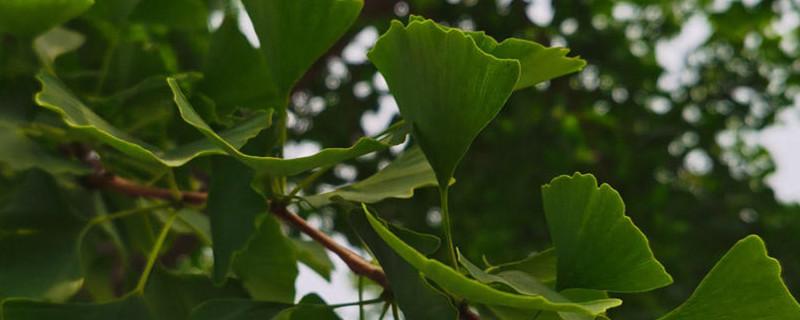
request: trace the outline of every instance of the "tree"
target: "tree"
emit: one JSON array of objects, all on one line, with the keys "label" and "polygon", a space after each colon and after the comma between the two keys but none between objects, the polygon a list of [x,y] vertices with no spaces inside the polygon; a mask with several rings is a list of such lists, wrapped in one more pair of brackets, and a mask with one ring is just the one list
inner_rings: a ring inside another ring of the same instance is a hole
[{"label": "tree", "polygon": [[[542,187],[541,197],[553,247],[516,262],[477,267],[468,257],[483,253],[457,250],[451,233],[450,190],[457,167],[478,135],[514,96],[532,92],[530,87],[583,68],[584,60],[567,56],[567,50],[513,38],[500,42],[484,33],[454,29],[414,15],[405,23],[394,21],[367,55],[394,95],[403,119],[374,137],[362,137],[345,148],[329,148],[305,157],[285,158],[283,150],[297,116],[288,108],[298,81],[350,28],[364,5],[360,0],[246,1],[209,9],[203,1],[167,2],[144,0],[60,3],[52,0],[6,4],[0,30],[5,31],[2,55],[4,149],[2,191],[0,282],[3,319],[81,318],[166,319],[337,318],[331,306],[312,294],[294,302],[298,260],[323,275],[331,273],[326,249],[343,259],[354,273],[384,288],[382,296],[356,304],[384,302],[410,319],[540,318],[585,319],[601,318],[623,302],[608,293],[644,292],[669,285],[673,279],[651,250],[647,239],[626,214],[620,194],[588,173],[557,177]],[[734,317],[788,319],[800,317],[800,307],[781,280],[779,263],[768,256],[759,236],[749,236],[737,242],[713,268],[685,304],[664,315],[662,319],[700,319]],[[435,185],[441,209],[443,239],[386,222],[376,216],[384,199],[412,197],[415,189]],[[372,175],[350,185],[308,196],[305,191],[340,163],[397,146],[412,141],[396,159]],[[317,211],[331,205],[373,255],[378,265],[341,246],[293,212]],[[258,47],[239,31],[245,9],[258,39]],[[204,25],[208,15],[222,14],[222,24],[211,33]],[[281,221],[297,230],[285,235]],[[38,20],[18,19],[35,13]]]}]

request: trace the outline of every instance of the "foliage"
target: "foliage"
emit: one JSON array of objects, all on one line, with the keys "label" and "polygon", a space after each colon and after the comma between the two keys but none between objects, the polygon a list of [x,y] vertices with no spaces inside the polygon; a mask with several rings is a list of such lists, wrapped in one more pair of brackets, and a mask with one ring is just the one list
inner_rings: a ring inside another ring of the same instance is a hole
[{"label": "foliage", "polygon": [[[511,38],[500,42],[483,32],[465,31],[411,15],[405,23],[394,20],[367,55],[395,97],[402,120],[373,137],[351,138],[346,147],[328,147],[308,156],[286,157],[284,150],[291,132],[293,93],[316,62],[348,32],[365,4],[360,0],[274,0],[214,1],[100,0],[96,1],[40,1],[0,4],[0,55],[2,176],[0,191],[0,319],[338,319],[337,307],[381,303],[410,319],[609,319],[628,296],[616,294],[646,292],[672,284],[672,276],[626,209],[620,194],[590,174],[558,176],[542,187],[543,213],[553,246],[519,261],[478,267],[469,257],[491,253],[456,249],[451,222],[470,217],[457,196],[452,217],[449,196],[460,166],[481,132],[519,96],[531,95],[534,86],[583,69],[587,62],[558,47],[548,48],[530,40]],[[763,241],[755,234],[738,241],[717,263],[686,302],[660,319],[800,319],[800,307],[782,281],[780,264],[768,255]],[[378,298],[341,305],[328,304],[314,293],[295,301],[298,261],[328,278],[332,267],[326,249],[339,256],[362,281],[371,281],[383,291]],[[437,185],[445,246],[438,237],[392,224],[376,216],[382,204],[414,197],[417,189]],[[351,184],[311,194],[305,192],[332,168],[391,149],[401,154],[373,175]],[[323,212],[326,206],[335,208],[375,259],[368,261],[338,244],[289,210]],[[257,46],[238,30],[245,12],[255,31]],[[222,25],[209,31],[204,20],[221,13]],[[307,235],[313,242],[281,227],[281,221]],[[524,172],[525,163],[502,169]],[[475,228],[475,234],[491,233],[489,229]],[[480,186],[490,194],[495,184]]]}]

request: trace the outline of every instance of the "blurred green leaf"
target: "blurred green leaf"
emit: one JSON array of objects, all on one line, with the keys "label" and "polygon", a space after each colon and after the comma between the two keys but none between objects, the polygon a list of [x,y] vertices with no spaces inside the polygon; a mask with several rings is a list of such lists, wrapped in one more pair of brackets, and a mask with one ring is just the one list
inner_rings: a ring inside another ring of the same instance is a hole
[{"label": "blurred green leaf", "polygon": [[158,23],[175,28],[193,30],[201,30],[207,28],[207,22],[208,10],[206,6],[206,1],[198,0],[172,0],[168,1],[156,0],[141,0],[131,13],[130,18],[133,21],[149,23]]},{"label": "blurred green leaf", "polygon": [[[172,167],[178,167],[197,157],[214,154],[224,154],[224,150],[206,139],[199,140],[165,152],[133,137],[110,124],[96,114],[88,107],[80,101],[58,80],[47,72],[39,72],[38,77],[42,85],[42,91],[36,95],[36,102],[42,106],[58,113],[69,126],[86,133],[128,155],[138,159],[158,163]],[[262,130],[270,126],[271,122],[270,113],[259,113],[220,134],[229,144],[228,148],[238,149]]]},{"label": "blurred green leaf", "polygon": [[327,306],[325,301],[315,294],[310,294],[303,297],[296,306],[283,311],[272,320],[341,320],[331,308]]},{"label": "blurred green leaf", "polygon": [[646,291],[672,284],[672,278],[655,258],[649,246],[647,239],[625,214],[624,204],[619,194],[606,183],[598,188],[597,182],[593,175],[576,173],[572,176],[561,176],[554,179],[542,188],[545,215],[552,237],[557,259],[558,288],[584,288],[622,292],[635,292]]},{"label": "blurred green leaf", "polygon": [[37,301],[18,299],[13,299],[5,300],[0,306],[2,313],[2,319],[7,320],[40,320],[47,319],[70,320],[106,320],[110,319],[121,320],[149,320],[154,319],[147,309],[144,300],[138,295],[131,295],[121,300],[107,303],[97,304],[56,304]]},{"label": "blurred green leaf", "polygon": [[45,68],[52,71],[56,58],[61,55],[78,49],[85,41],[85,37],[80,33],[63,28],[57,27],[35,38],[33,42],[33,48]]},{"label": "blurred green leaf", "polygon": [[604,299],[577,303],[552,301],[543,296],[530,296],[507,293],[468,278],[458,272],[436,260],[428,259],[398,238],[369,213],[365,208],[366,217],[373,229],[400,257],[444,289],[455,295],[476,303],[503,306],[533,310],[548,310],[579,313],[596,316],[609,308],[619,306],[622,302],[617,299]]},{"label": "blurred green leaf", "polygon": [[452,177],[456,167],[477,135],[496,115],[509,97],[519,77],[520,70],[519,61],[508,59],[498,59],[481,51],[467,35],[456,29],[446,31],[437,26],[433,21],[427,20],[423,22],[413,21],[406,26],[394,20],[389,30],[378,39],[368,56],[385,78],[398,104],[401,116],[413,126],[412,132],[435,172],[440,186],[445,187]]},{"label": "blurred green leaf", "polygon": [[327,253],[327,251],[323,246],[316,242],[297,239],[291,239],[291,243],[293,244],[298,260],[313,270],[329,282],[331,271],[335,268]]},{"label": "blurred green leaf", "polygon": [[3,114],[0,114],[0,129],[3,133],[0,137],[0,154],[0,163],[6,163],[13,171],[22,171],[31,168],[38,168],[54,174],[66,173],[79,174],[86,174],[91,172],[91,169],[78,163],[53,155],[47,152],[33,140],[26,136],[20,123],[11,118]]},{"label": "blurred green leaf", "polygon": [[0,211],[0,255],[4,258],[0,259],[0,300],[12,297],[21,297],[61,302],[65,301],[80,289],[83,281],[77,254],[78,236],[84,224],[73,211],[71,204],[53,177],[43,171],[31,170],[25,174],[14,193],[7,195]]},{"label": "blurred green leaf", "polygon": [[260,49],[269,68],[271,82],[262,84],[276,88],[280,98],[287,99],[290,90],[312,64],[316,60],[326,52],[344,33],[356,19],[363,5],[363,0],[279,0],[273,1],[251,0],[242,0],[260,42]]},{"label": "blurred green leaf", "polygon": [[221,136],[214,132],[211,128],[194,110],[182,92],[174,78],[167,79],[174,94],[175,101],[184,120],[197,129],[211,141],[227,151],[230,155],[261,172],[276,176],[289,176],[301,173],[322,166],[331,165],[376,151],[382,150],[405,141],[405,127],[400,126],[396,130],[388,132],[384,137],[378,140],[369,138],[360,138],[351,148],[332,148],[324,149],[317,154],[300,158],[288,159],[273,157],[263,157],[244,154],[235,148]]},{"label": "blurred green leaf", "polygon": [[214,299],[231,298],[248,298],[248,295],[239,282],[233,281],[226,282],[224,286],[219,287],[214,285],[206,275],[190,275],[176,274],[156,267],[149,277],[144,294],[146,303],[152,312],[155,319],[160,320],[187,319],[188,315],[198,306],[204,302]]},{"label": "blurred green leaf", "polygon": [[407,262],[390,247],[371,226],[365,215],[360,212],[361,208],[355,208],[348,216],[348,221],[375,256],[386,274],[399,307],[409,319],[432,320],[454,320],[458,318],[458,311],[451,303],[447,296],[430,285],[420,273],[420,272]]},{"label": "blurred green leaf", "polygon": [[315,295],[307,295],[296,305],[277,302],[260,301],[245,299],[222,299],[209,301],[196,308],[189,317],[188,320],[245,320],[260,319],[283,320],[303,320],[318,319],[323,320],[334,319],[339,319],[328,306],[324,305],[325,302]]},{"label": "blurred green leaf", "polygon": [[327,193],[304,197],[310,204],[318,207],[332,203],[332,197],[340,197],[345,200],[366,203],[375,203],[388,198],[401,198],[405,199],[413,197],[414,189],[437,185],[436,176],[421,150],[417,147],[411,147],[396,159],[375,174],[363,180]]},{"label": "blurred green leaf", "polygon": [[719,261],[702,281],[689,299],[676,309],[658,319],[663,320],[687,320],[758,319],[771,320],[800,319],[800,306],[788,291],[781,278],[781,268],[778,261],[768,256],[764,243],[757,235],[751,235],[737,242]]},{"label": "blurred green leaf", "polygon": [[35,0],[15,1],[0,1],[0,32],[5,31],[18,36],[31,37],[63,23],[77,16],[86,10],[94,4],[94,0]]},{"label": "blurred green leaf", "polygon": [[253,299],[269,301],[292,303],[295,297],[295,280],[298,274],[297,263],[297,256],[292,245],[287,237],[283,235],[279,221],[274,215],[266,214],[257,218],[257,229],[245,248],[237,254],[233,262],[233,269],[238,277]]}]

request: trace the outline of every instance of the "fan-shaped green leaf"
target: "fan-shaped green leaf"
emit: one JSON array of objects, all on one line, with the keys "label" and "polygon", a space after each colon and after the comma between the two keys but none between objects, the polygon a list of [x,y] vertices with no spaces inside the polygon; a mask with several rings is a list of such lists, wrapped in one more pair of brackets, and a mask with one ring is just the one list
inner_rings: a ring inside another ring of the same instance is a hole
[{"label": "fan-shaped green leaf", "polygon": [[604,299],[577,303],[552,301],[543,296],[519,295],[501,291],[471,279],[435,260],[429,259],[424,256],[405,243],[392,233],[368,212],[365,207],[365,215],[373,229],[400,257],[444,289],[455,295],[476,303],[511,307],[532,310],[548,310],[578,313],[597,316],[609,308],[619,306],[622,302],[617,299]]},{"label": "fan-shaped green leaf", "polygon": [[463,32],[455,29],[443,30],[432,21],[428,20],[423,22],[411,21],[407,27],[394,20],[389,30],[379,38],[368,56],[385,78],[398,104],[401,116],[413,126],[412,132],[435,172],[440,185],[445,187],[450,180],[456,167],[479,132],[494,118],[510,95],[519,78],[520,66],[518,61],[511,59],[499,59],[480,50],[472,39]]},{"label": "fan-shaped green leaf", "polygon": [[668,285],[672,282],[672,278],[655,258],[649,247],[647,239],[628,217],[624,215],[624,204],[619,194],[608,185],[604,184],[598,188],[596,180],[593,175],[576,173],[572,176],[561,176],[554,179],[549,184],[542,187],[545,215],[558,259],[557,264],[558,288],[583,288],[623,292],[634,292],[650,290]]},{"label": "fan-shaped green leaf", "polygon": [[169,78],[168,82],[174,94],[175,101],[184,120],[202,133],[211,141],[237,159],[261,172],[276,176],[291,176],[317,167],[335,164],[345,160],[357,157],[372,152],[385,149],[404,141],[406,133],[403,126],[394,131],[389,132],[379,140],[368,138],[362,138],[349,148],[332,148],[324,149],[315,155],[292,159],[285,159],[273,157],[265,157],[248,155],[241,152],[235,148],[221,136],[214,132],[194,110],[182,92],[175,79]]},{"label": "fan-shaped green leaf", "polygon": [[276,88],[281,98],[286,99],[290,90],[312,64],[316,60],[321,56],[339,39],[355,20],[363,5],[363,0],[242,0],[252,22],[260,43],[260,49],[269,68],[271,81],[262,85]]},{"label": "fan-shaped green leaf", "polygon": [[[224,150],[206,139],[199,140],[177,148],[164,152],[142,141],[136,139],[105,121],[79,100],[58,80],[47,72],[40,72],[38,77],[42,85],[42,91],[37,94],[35,99],[38,104],[60,114],[66,124],[80,131],[88,134],[126,154],[141,160],[157,163],[172,167],[178,167],[199,156],[215,154],[225,154]],[[257,113],[256,115],[232,128],[220,133],[221,138],[229,142],[229,148],[238,149],[262,130],[270,126],[271,122],[270,113]]]},{"label": "fan-shaped green leaf", "polygon": [[758,236],[752,235],[737,242],[720,260],[702,281],[689,299],[676,309],[664,316],[660,320],[710,320],[737,319],[772,320],[791,320],[800,319],[800,306],[790,293],[781,279],[781,268],[778,261],[768,256],[764,243]]},{"label": "fan-shaped green leaf", "polygon": [[326,193],[304,198],[313,206],[323,206],[331,203],[333,197],[340,197],[345,200],[366,203],[375,203],[388,198],[411,198],[414,194],[414,189],[429,186],[438,186],[435,174],[419,147],[412,147],[384,168],[373,175],[363,180]]},{"label": "fan-shaped green leaf", "polygon": [[0,32],[8,32],[20,36],[33,36],[65,22],[77,16],[86,10],[94,4],[94,0],[26,0],[24,1],[0,1]]}]

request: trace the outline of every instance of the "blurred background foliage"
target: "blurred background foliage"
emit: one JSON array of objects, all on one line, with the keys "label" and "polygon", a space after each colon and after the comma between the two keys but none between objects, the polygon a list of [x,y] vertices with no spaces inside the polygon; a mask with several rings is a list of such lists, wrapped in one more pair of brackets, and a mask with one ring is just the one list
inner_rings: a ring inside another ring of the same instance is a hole
[{"label": "blurred background foliage", "polygon": [[[579,1],[515,0],[366,0],[363,12],[350,32],[303,77],[291,96],[287,156],[304,155],[322,147],[346,147],[363,135],[376,135],[396,119],[397,109],[383,80],[364,54],[393,19],[405,20],[412,13],[458,28],[482,30],[499,40],[511,37],[530,39],[547,45],[567,47],[589,63],[583,71],[514,94],[496,120],[483,131],[458,169],[450,197],[455,242],[472,260],[499,263],[518,259],[551,246],[542,210],[540,187],[558,175],[579,171],[593,174],[619,191],[627,206],[627,213],[649,238],[654,253],[676,280],[674,285],[650,293],[625,295],[625,306],[611,313],[613,319],[645,319],[659,316],[685,300],[713,264],[737,240],[752,232],[764,237],[771,255],[782,261],[784,279],[794,295],[800,297],[800,205],[778,201],[766,178],[776,170],[773,160],[755,137],[788,110],[796,110],[800,93],[800,3],[790,0]],[[58,143],[76,140],[53,113],[45,112],[31,100],[40,87],[33,77],[42,66],[50,67],[101,116],[140,139],[165,149],[201,137],[178,118],[164,76],[177,76],[198,88],[191,96],[194,104],[208,121],[223,127],[230,116],[204,92],[202,73],[215,68],[210,63],[211,32],[220,26],[226,12],[236,14],[241,8],[223,1],[98,0],[89,11],[58,30],[63,33],[37,53],[30,40],[0,33],[0,127],[25,133],[26,140],[50,155],[58,154]],[[412,200],[389,200],[375,206],[384,217],[418,231],[439,234],[438,196],[435,189],[422,189]],[[312,194],[370,176],[402,150],[394,148],[334,167],[303,193]],[[110,171],[134,180],[163,184],[160,169],[125,160],[117,151],[94,145]],[[355,243],[356,238],[336,208],[295,208],[325,230],[344,233]],[[203,188],[202,172],[208,169],[208,160],[200,159],[175,173],[182,188]],[[0,192],[6,194],[19,180],[19,170],[38,164],[15,165],[1,154]],[[129,198],[105,196],[109,212],[130,206]],[[49,61],[46,48],[75,45],[79,48]],[[91,208],[92,198],[85,194],[86,201],[75,204]],[[248,34],[247,19],[240,19],[240,28]],[[798,141],[787,141],[787,148],[798,148]],[[53,173],[57,166],[42,166]]]}]

